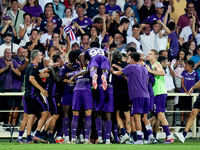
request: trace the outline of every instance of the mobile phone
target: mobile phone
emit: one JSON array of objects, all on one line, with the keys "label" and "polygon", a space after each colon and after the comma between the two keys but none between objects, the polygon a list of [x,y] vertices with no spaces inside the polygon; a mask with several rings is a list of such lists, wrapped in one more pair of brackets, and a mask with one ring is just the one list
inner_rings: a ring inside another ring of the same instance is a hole
[{"label": "mobile phone", "polygon": [[130,14],[134,13],[133,12],[132,8],[130,11]]},{"label": "mobile phone", "polygon": [[116,11],[113,11],[112,14],[115,18],[116,16]]}]

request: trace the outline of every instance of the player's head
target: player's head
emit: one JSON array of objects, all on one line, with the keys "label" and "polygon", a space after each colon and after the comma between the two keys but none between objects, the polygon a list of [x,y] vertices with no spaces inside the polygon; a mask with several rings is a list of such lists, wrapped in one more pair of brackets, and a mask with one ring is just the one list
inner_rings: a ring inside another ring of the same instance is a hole
[{"label": "player's head", "polygon": [[162,66],[164,70],[165,69],[167,68],[168,58],[164,56],[159,56],[158,59],[158,63],[159,61]]},{"label": "player's head", "polygon": [[69,62],[73,64],[75,64],[79,59],[79,54],[80,54],[78,50],[73,50],[75,51],[70,51],[69,56],[68,54],[69,60]]},{"label": "player's head", "polygon": [[135,52],[131,52],[133,53],[130,53],[127,59],[127,63],[132,64],[137,64],[135,63],[139,62],[140,58],[140,53]]},{"label": "player's head", "polygon": [[42,59],[41,55],[42,55],[40,51],[35,49],[36,50],[32,50],[31,52],[31,56],[30,54],[31,61],[38,61],[36,62],[41,63]]},{"label": "player's head", "polygon": [[129,54],[133,52],[137,52],[137,51],[134,47],[130,47],[126,50],[127,54],[125,55],[129,56]]},{"label": "player's head", "polygon": [[113,63],[117,62],[122,61],[122,54],[119,50],[115,49],[112,53],[112,63]]},{"label": "player's head", "polygon": [[54,55],[53,55],[52,59],[54,63],[58,63],[58,66],[61,67],[64,65],[65,59],[62,53],[60,52],[58,53],[57,53]]},{"label": "player's head", "polygon": [[117,45],[113,42],[114,43],[110,44],[109,49],[110,52],[113,52],[117,47]]},{"label": "player's head", "polygon": [[90,48],[96,47],[99,48],[100,46],[101,45],[97,42],[94,41],[90,43]]},{"label": "player's head", "polygon": [[157,60],[158,56],[158,51],[154,49],[150,50],[147,56],[147,60],[152,61],[153,60]]},{"label": "player's head", "polygon": [[195,64],[192,60],[186,60],[185,63],[185,69],[186,71],[190,71],[194,69],[193,68]]}]

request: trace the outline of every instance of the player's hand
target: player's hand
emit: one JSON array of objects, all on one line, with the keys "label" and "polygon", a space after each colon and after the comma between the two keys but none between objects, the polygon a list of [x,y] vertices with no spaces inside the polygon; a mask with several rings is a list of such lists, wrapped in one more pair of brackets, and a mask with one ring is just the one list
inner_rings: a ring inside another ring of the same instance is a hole
[{"label": "player's hand", "polygon": [[40,90],[43,96],[48,97],[48,92],[44,89],[42,89]]},{"label": "player's hand", "polygon": [[193,92],[193,87],[192,87],[187,94],[190,94],[188,95],[193,96],[191,95]]},{"label": "player's hand", "polygon": [[69,85],[70,84],[74,84],[74,80],[73,82],[74,78],[74,76],[72,77],[68,80]]}]

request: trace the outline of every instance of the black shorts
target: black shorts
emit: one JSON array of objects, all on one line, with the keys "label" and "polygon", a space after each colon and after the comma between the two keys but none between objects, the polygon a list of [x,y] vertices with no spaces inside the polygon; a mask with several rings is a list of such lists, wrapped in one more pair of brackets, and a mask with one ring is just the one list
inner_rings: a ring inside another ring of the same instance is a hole
[{"label": "black shorts", "polygon": [[130,102],[128,92],[127,90],[115,90],[114,94],[114,98],[115,110],[119,110],[124,111],[126,112],[130,110],[130,105],[129,107]]},{"label": "black shorts", "polygon": [[196,100],[193,106],[193,109],[200,109],[200,95],[199,95]]},{"label": "black shorts", "polygon": [[41,95],[40,94],[38,95],[33,98],[25,98],[25,100],[27,108],[28,114],[33,114],[37,115],[45,111],[47,111],[47,105],[45,101]]},{"label": "black shorts", "polygon": [[51,115],[58,114],[60,114],[61,110],[62,110],[61,105],[61,97],[57,96],[54,97],[50,96],[47,98],[48,102],[48,108],[49,106],[48,110],[50,111]]},{"label": "black shorts", "polygon": [[179,103],[178,104],[180,109],[183,110],[191,110],[192,108],[192,97],[188,96],[180,96],[179,99]]}]

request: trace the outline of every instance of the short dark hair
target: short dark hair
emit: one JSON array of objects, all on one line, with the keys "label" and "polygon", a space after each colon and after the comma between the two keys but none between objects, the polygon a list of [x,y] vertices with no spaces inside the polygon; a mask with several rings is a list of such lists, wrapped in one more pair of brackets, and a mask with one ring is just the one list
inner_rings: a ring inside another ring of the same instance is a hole
[{"label": "short dark hair", "polygon": [[119,50],[115,49],[112,54],[112,56],[113,60],[117,62],[122,60],[122,54]]},{"label": "short dark hair", "polygon": [[67,9],[71,10],[69,11],[72,12],[72,8],[68,7],[67,8],[66,7],[64,11],[65,13]]},{"label": "short dark hair", "polygon": [[137,52],[137,50],[133,47],[129,47],[126,51],[126,52],[130,52],[128,51],[133,52]]},{"label": "short dark hair", "polygon": [[114,42],[109,45],[109,49],[114,48],[118,47],[117,46]]},{"label": "short dark hair", "polygon": [[165,50],[160,50],[158,54],[159,56],[162,55],[163,52],[168,52]]},{"label": "short dark hair", "polygon": [[147,25],[151,25],[149,26],[152,27],[152,24],[150,22],[146,21],[144,22],[143,23],[143,24]]},{"label": "short dark hair", "polygon": [[123,25],[125,22],[126,24],[130,22],[127,18],[122,18],[120,22],[120,25]]},{"label": "short dark hair", "polygon": [[81,36],[81,40],[82,40],[84,35],[85,36],[91,37],[87,34],[82,34]]},{"label": "short dark hair", "polygon": [[159,56],[157,60],[157,61],[161,63],[167,60],[168,60],[168,58],[164,56]]},{"label": "short dark hair", "polygon": [[140,53],[136,52],[133,52],[128,55],[136,62],[139,62],[140,58]]},{"label": "short dark hair", "polygon": [[125,12],[126,10],[126,9],[130,7],[132,9],[131,5],[127,5],[125,8]]},{"label": "short dark hair", "polygon": [[98,7],[99,8],[102,4],[105,8],[105,4],[104,3],[100,3]]},{"label": "short dark hair", "polygon": [[27,17],[27,15],[31,17],[30,18],[33,16],[29,13],[24,13],[23,16],[24,19],[26,15]]},{"label": "short dark hair", "polygon": [[132,27],[132,29],[135,28],[139,28],[139,25],[138,24],[134,24]]},{"label": "short dark hair", "polygon": [[95,18],[93,23],[95,24],[95,23],[99,24],[103,23],[103,19],[99,17],[98,17],[96,18]]},{"label": "short dark hair", "polygon": [[60,52],[58,53],[57,53],[54,55],[53,55],[52,59],[55,64],[57,61],[57,59],[59,59],[61,54],[63,53]]},{"label": "short dark hair", "polygon": [[175,23],[174,22],[170,22],[167,26],[171,32],[172,31],[175,30]]},{"label": "short dark hair", "polygon": [[190,4],[191,4],[195,5],[194,4],[193,2],[188,2],[186,5],[187,9]]},{"label": "short dark hair", "polygon": [[32,29],[30,35],[32,35],[32,32],[37,31],[38,34],[39,32],[39,30],[37,29]]},{"label": "short dark hair", "polygon": [[193,68],[195,64],[192,60],[187,60],[186,59],[185,64],[189,64],[188,65],[192,67],[190,68]]},{"label": "short dark hair", "polygon": [[14,1],[18,2],[18,0],[11,0],[11,3],[15,2]]},{"label": "short dark hair", "polygon": [[95,47],[99,48],[100,46],[101,45],[97,42],[94,41],[90,43],[90,47],[92,48]]}]

